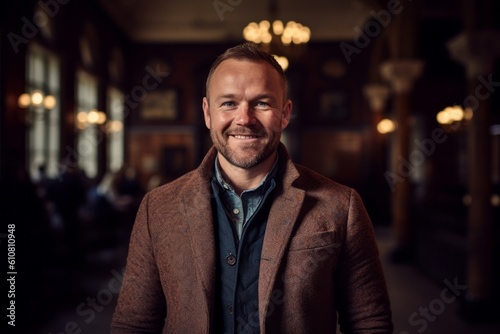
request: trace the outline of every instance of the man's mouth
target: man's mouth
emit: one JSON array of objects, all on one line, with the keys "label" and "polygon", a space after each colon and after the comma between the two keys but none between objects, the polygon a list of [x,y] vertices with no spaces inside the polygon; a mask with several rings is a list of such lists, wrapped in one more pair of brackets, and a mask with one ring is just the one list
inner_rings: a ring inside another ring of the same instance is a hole
[{"label": "man's mouth", "polygon": [[231,134],[233,135],[229,135],[237,139],[256,139],[261,137],[257,135],[245,135]]}]

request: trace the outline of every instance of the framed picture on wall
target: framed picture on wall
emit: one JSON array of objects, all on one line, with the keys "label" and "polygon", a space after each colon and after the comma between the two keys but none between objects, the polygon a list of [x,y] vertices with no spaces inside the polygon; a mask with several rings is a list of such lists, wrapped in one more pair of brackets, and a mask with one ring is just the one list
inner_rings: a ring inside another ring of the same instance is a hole
[{"label": "framed picture on wall", "polygon": [[170,88],[168,89],[148,92],[141,105],[140,110],[140,117],[142,121],[153,121],[157,120],[162,121],[171,121],[178,120],[179,116],[179,97],[178,90],[174,88]]},{"label": "framed picture on wall", "polygon": [[162,148],[162,169],[165,176],[169,178],[175,178],[180,176],[188,171],[190,167],[188,165],[188,151],[187,147],[183,146],[167,146]]},{"label": "framed picture on wall", "polygon": [[332,89],[320,92],[318,99],[318,120],[347,120],[350,116],[350,107],[348,101],[348,97],[345,91]]}]

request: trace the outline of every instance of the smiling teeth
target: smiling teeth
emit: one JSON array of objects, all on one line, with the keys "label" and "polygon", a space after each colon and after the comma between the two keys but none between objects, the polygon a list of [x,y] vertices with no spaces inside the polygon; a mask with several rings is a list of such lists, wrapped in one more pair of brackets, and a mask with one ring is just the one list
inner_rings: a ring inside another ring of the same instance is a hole
[{"label": "smiling teeth", "polygon": [[257,138],[257,136],[248,136],[238,135],[233,136],[238,139],[246,139]]}]

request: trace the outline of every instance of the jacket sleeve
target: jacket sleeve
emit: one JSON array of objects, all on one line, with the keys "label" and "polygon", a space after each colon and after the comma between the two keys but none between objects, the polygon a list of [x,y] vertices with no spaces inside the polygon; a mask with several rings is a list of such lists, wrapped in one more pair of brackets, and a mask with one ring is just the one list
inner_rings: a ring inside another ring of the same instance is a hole
[{"label": "jacket sleeve", "polygon": [[162,333],[166,311],[166,304],[154,255],[154,249],[152,243],[149,222],[148,205],[149,195],[146,195],[142,202],[137,214],[134,226],[132,231],[126,268],[120,293],[111,326],[111,333],[115,334],[136,333]]},{"label": "jacket sleeve", "polygon": [[343,248],[339,261],[336,285],[338,289],[336,293],[338,297],[338,308],[340,329],[342,333],[393,333],[393,328],[389,298],[371,222],[358,194],[353,189],[351,193],[346,233]]}]

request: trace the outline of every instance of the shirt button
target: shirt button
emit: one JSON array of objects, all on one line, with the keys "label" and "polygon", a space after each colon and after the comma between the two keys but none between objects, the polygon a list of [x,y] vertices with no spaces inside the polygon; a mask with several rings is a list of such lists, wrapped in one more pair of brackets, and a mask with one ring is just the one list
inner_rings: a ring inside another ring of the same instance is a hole
[{"label": "shirt button", "polygon": [[233,255],[231,254],[226,257],[226,261],[230,266],[234,266],[236,263],[236,257]]},{"label": "shirt button", "polygon": [[240,213],[240,210],[236,208],[234,208],[233,211],[234,214],[237,215]]},{"label": "shirt button", "polygon": [[228,304],[226,307],[227,310],[229,314],[233,314],[233,308],[232,304]]},{"label": "shirt button", "polygon": [[229,189],[228,185],[227,184],[223,184],[223,186],[226,190]]}]

